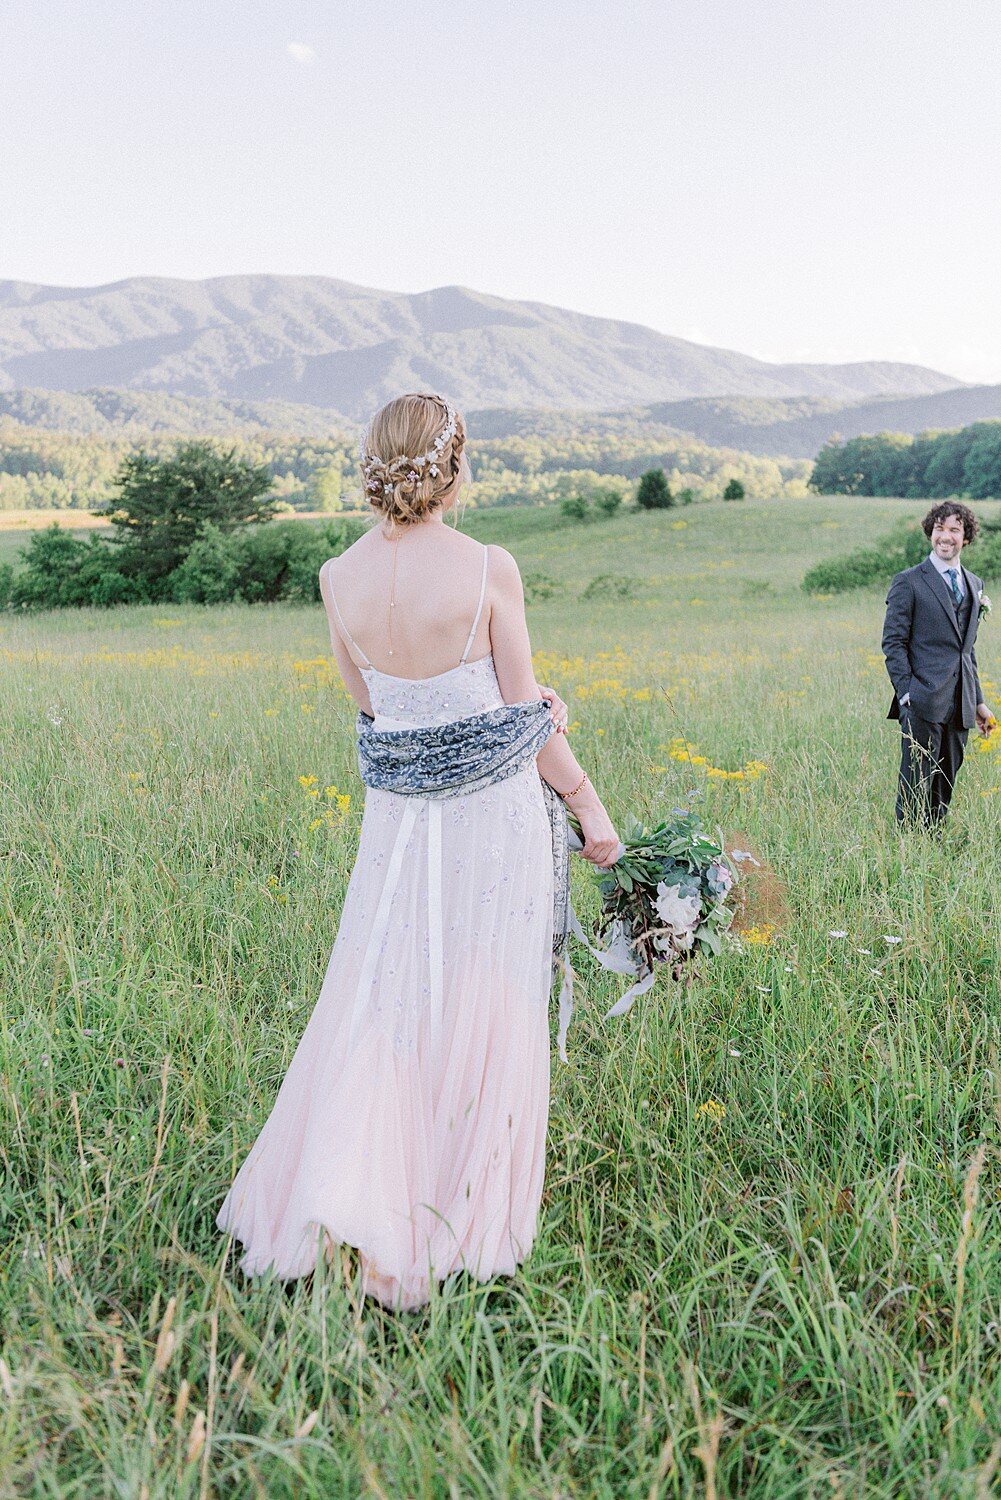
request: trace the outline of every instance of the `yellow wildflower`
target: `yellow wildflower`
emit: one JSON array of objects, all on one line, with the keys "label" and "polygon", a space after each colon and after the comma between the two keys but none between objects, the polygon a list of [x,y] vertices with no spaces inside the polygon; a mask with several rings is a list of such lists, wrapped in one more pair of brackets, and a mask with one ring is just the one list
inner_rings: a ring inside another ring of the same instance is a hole
[{"label": "yellow wildflower", "polygon": [[696,1113],[697,1117],[709,1118],[720,1123],[726,1117],[726,1106],[713,1097],[698,1106]]}]

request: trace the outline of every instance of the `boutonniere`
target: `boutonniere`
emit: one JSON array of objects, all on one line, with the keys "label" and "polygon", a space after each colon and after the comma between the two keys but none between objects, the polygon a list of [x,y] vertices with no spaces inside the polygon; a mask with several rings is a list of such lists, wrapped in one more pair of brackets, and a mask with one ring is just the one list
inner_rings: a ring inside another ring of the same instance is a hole
[{"label": "boutonniere", "polygon": [[991,601],[985,592],[981,589],[979,596],[978,621],[985,618],[991,613],[992,607]]}]

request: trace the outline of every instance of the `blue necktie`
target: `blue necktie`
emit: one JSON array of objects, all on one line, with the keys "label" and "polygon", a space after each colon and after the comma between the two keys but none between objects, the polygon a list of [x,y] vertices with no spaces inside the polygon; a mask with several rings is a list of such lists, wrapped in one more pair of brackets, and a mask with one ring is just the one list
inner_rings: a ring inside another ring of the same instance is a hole
[{"label": "blue necktie", "polygon": [[962,603],[962,594],[959,588],[958,581],[958,570],[954,568],[950,568],[946,570],[950,582],[950,586],[955,605],[958,609]]}]

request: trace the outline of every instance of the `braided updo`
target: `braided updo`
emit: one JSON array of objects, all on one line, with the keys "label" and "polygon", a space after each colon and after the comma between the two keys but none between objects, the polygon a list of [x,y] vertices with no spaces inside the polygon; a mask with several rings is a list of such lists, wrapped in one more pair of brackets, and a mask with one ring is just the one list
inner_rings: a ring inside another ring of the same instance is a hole
[{"label": "braided updo", "polygon": [[416,525],[454,498],[459,482],[469,476],[468,461],[464,456],[465,430],[461,414],[455,411],[455,432],[436,455],[434,464],[415,465],[414,458],[429,452],[448,424],[448,404],[437,394],[409,393],[390,400],[373,417],[364,440],[361,466],[364,495],[377,513],[389,521],[391,527]]}]

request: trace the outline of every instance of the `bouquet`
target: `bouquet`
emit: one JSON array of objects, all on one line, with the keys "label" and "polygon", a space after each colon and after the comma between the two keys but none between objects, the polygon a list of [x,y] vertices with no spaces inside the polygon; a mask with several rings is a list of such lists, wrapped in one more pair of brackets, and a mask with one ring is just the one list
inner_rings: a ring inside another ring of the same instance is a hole
[{"label": "bouquet", "polygon": [[[668,966],[673,979],[680,979],[687,967],[691,973],[700,950],[720,954],[723,934],[732,923],[734,912],[727,900],[739,876],[725,849],[722,832],[715,838],[706,833],[696,813],[676,808],[670,818],[648,827],[630,819],[618,860],[612,867],[592,871],[602,897],[597,929],[598,946],[589,941],[571,910],[571,928],[605,968],[635,977],[635,982],[605,1015],[624,1015],[639,996],[651,986],[661,966]],[[570,814],[571,840],[579,849],[584,837],[578,821]],[[561,1054],[564,1058],[565,1024],[561,1015]]]}]

